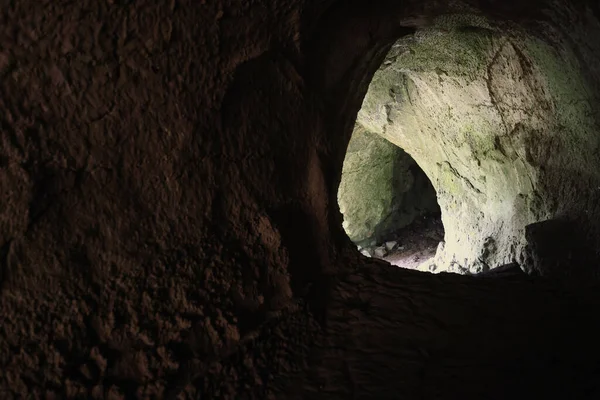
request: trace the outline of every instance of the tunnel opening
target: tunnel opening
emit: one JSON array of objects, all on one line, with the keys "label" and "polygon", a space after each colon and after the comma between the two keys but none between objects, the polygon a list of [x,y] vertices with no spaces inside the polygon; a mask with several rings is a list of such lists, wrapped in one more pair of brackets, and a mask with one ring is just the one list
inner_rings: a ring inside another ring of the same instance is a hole
[{"label": "tunnel opening", "polygon": [[383,259],[398,267],[434,271],[436,266],[430,262],[435,255],[436,250],[444,235],[440,209],[435,190],[428,177],[412,157],[398,146],[379,136],[370,132],[357,124],[350,140],[344,162],[341,181],[338,193],[338,203],[344,219],[343,228],[364,256]]},{"label": "tunnel opening", "polygon": [[[440,240],[432,260],[408,267],[434,272],[481,273],[506,265],[518,265],[527,273],[536,269],[525,232],[528,225],[580,212],[568,190],[556,192],[551,187],[571,185],[574,191],[588,192],[585,185],[574,181],[576,175],[588,174],[595,161],[588,150],[598,148],[597,140],[587,133],[597,128],[587,79],[582,73],[578,58],[567,43],[546,32],[542,35],[510,25],[497,26],[481,15],[456,14],[439,16],[416,28],[414,32],[395,41],[372,78],[362,102],[347,149],[338,194],[344,229],[362,254],[385,259],[396,245],[402,247],[400,236],[419,235],[418,230],[435,228],[436,214]],[[413,190],[412,200],[399,207],[394,201],[402,187],[388,171],[407,169],[392,162],[394,151],[404,153],[408,164],[412,163],[432,186],[425,191]],[[380,152],[379,159],[370,160],[360,153]],[[366,168],[373,163],[372,176],[355,172]],[[388,184],[381,184],[376,178],[387,174]],[[380,198],[368,207],[364,197]],[[366,217],[360,218],[355,209],[362,209]],[[348,195],[352,187],[356,188],[354,195]]]}]

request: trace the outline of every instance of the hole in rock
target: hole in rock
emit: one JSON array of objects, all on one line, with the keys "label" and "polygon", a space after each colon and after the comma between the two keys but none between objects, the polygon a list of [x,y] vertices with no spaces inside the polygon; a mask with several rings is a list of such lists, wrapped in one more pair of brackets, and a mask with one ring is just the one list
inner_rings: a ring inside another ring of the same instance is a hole
[{"label": "hole in rock", "polygon": [[357,124],[349,144],[343,167],[342,178],[338,194],[338,202],[344,217],[343,228],[364,256],[383,259],[399,267],[415,269],[433,270],[432,261],[439,243],[443,240],[443,227],[435,191],[429,179],[412,157],[399,147],[382,137],[365,129]]},{"label": "hole in rock", "polygon": [[[571,170],[591,171],[586,153],[598,146],[588,133],[596,122],[576,98],[589,98],[586,79],[580,72],[574,53],[556,50],[554,45],[520,30],[506,31],[493,27],[482,17],[467,15],[448,15],[440,18],[393,43],[371,80],[358,113],[342,170],[338,199],[347,235],[365,252],[396,264],[425,271],[477,274],[499,267],[516,264],[526,271],[532,268],[525,228],[531,224],[550,219],[559,211],[557,204],[567,210],[574,201],[551,188],[564,185]],[[388,253],[384,243],[393,241],[408,254],[418,255],[414,261]],[[555,155],[559,148],[565,150],[562,156]],[[434,260],[422,263],[435,253]]]}]

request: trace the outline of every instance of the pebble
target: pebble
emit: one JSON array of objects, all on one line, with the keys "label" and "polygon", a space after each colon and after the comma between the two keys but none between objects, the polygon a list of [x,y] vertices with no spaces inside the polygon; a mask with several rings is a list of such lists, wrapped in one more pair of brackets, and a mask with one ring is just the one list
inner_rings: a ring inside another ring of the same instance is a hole
[{"label": "pebble", "polygon": [[377,247],[374,252],[374,256],[379,258],[383,258],[386,254],[385,247],[383,246],[379,247]]},{"label": "pebble", "polygon": [[385,247],[387,250],[388,251],[392,251],[397,244],[397,242],[395,241],[389,241],[385,243]]}]

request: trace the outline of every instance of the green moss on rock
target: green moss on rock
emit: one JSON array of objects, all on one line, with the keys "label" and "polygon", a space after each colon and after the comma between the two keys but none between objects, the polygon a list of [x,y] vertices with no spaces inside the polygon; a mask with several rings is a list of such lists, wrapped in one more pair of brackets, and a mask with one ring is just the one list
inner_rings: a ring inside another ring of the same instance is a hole
[{"label": "green moss on rock", "polygon": [[[526,225],[568,210],[583,213],[588,210],[575,211],[574,194],[588,196],[592,184],[577,186],[572,177],[576,173],[581,182],[600,182],[599,139],[597,133],[596,106],[598,95],[592,93],[593,86],[582,77],[580,57],[569,42],[556,37],[556,43],[546,43],[518,31],[500,34],[480,18],[456,15],[438,19],[432,27],[400,40],[394,45],[381,69],[375,74],[358,116],[357,124],[406,150],[429,176],[437,192],[447,241],[436,256],[438,271],[458,269],[475,271],[524,259],[525,244],[524,229]],[[389,200],[385,207],[376,209],[392,209]],[[487,242],[495,245],[482,250]]]}]

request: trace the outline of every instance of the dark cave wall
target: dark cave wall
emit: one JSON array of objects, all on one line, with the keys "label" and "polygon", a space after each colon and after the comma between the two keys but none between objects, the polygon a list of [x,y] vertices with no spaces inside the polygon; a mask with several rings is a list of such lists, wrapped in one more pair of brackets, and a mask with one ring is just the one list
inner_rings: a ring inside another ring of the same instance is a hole
[{"label": "dark cave wall", "polygon": [[[47,395],[68,398],[152,398],[186,392],[190,397],[237,398],[265,398],[284,390],[286,379],[306,367],[310,346],[328,315],[333,274],[359,265],[358,256],[343,233],[335,199],[346,144],[369,79],[393,39],[413,29],[398,27],[395,15],[419,16],[424,10],[420,5],[359,2],[344,4],[301,2],[209,2],[173,1],[162,4],[123,1],[43,2],[21,0],[0,3],[0,266],[0,395],[4,398]],[[480,5],[489,10],[501,4],[499,15],[526,18],[537,4],[486,2]]]},{"label": "dark cave wall", "polygon": [[[234,351],[245,340],[260,333],[261,323],[283,309],[299,333],[311,328],[304,314],[296,316],[289,278],[294,277],[301,296],[306,282],[329,260],[331,250],[326,213],[327,192],[317,149],[322,128],[315,104],[294,64],[299,58],[300,3],[221,4],[125,2],[42,3],[21,1],[2,5],[1,105],[2,109],[0,240],[2,271],[0,361],[2,368],[0,387],[7,396],[44,393],[46,389],[60,396],[103,397],[113,390],[129,397],[177,393],[195,367],[186,365],[193,354],[207,364]],[[281,366],[265,362],[277,351],[286,352],[276,340],[266,349],[255,349],[260,356],[237,361],[245,372],[229,369],[211,371],[211,381],[193,390],[219,397],[233,396],[244,381],[256,379],[255,395],[264,394],[276,373],[296,366],[299,355],[290,355]],[[281,343],[290,341],[280,325]],[[309,340],[291,335],[295,341]]]}]

